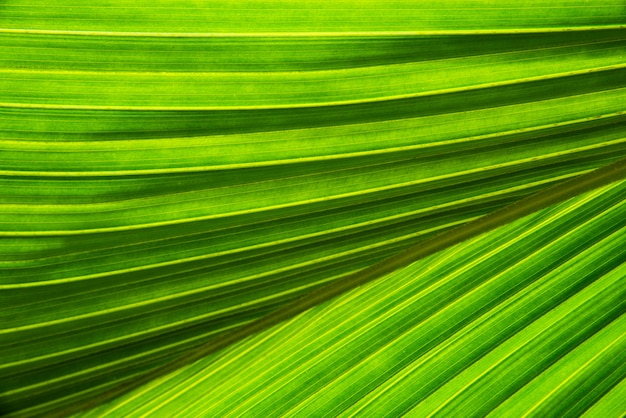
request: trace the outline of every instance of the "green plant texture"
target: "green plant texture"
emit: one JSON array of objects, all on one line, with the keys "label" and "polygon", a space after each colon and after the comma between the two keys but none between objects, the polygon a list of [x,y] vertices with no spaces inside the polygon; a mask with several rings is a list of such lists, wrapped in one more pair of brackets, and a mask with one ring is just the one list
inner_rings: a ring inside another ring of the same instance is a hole
[{"label": "green plant texture", "polygon": [[0,415],[10,417],[485,417],[624,418],[626,407],[626,3],[613,0],[386,0],[190,0],[0,0]]}]

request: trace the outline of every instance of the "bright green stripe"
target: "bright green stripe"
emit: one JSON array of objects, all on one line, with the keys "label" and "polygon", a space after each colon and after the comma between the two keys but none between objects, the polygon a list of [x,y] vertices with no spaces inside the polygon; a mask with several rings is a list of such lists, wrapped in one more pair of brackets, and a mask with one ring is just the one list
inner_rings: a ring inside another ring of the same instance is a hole
[{"label": "bright green stripe", "polygon": [[[44,134],[48,140],[65,138],[102,139],[105,131],[107,139],[170,138],[174,136],[201,136],[248,132],[286,131],[296,128],[315,128],[325,126],[342,126],[388,120],[393,120],[491,109],[491,121],[505,115],[516,107],[505,107],[532,102],[550,107],[569,101],[576,101],[576,97],[588,95],[585,100],[599,98],[604,102],[595,104],[596,112],[591,113],[592,108],[581,102],[569,104],[568,110],[569,118],[574,119],[623,111],[621,107],[607,108],[613,99],[623,95],[623,69],[533,82],[529,84],[513,85],[484,90],[474,89],[459,93],[431,96],[347,106],[300,108],[299,109],[198,111],[163,112],[81,111],[1,109],[6,118],[7,128],[11,128],[10,140],[24,137],[41,139]],[[516,122],[516,126],[500,128],[506,130],[529,126],[520,122],[521,116]],[[563,119],[548,121],[541,119],[536,124],[562,122]]]},{"label": "bright green stripe", "polygon": [[[501,44],[503,40],[496,38],[500,42],[495,42],[490,36],[477,39],[473,37],[445,46],[453,50],[442,56],[424,56],[425,50],[420,55],[408,56],[402,60],[389,58],[387,65],[371,65],[364,68],[363,64],[354,68],[349,66],[332,71],[311,69],[307,72],[285,71],[279,67],[274,71],[268,72],[263,62],[249,62],[248,71],[227,72],[223,71],[177,71],[173,69],[157,71],[135,70],[135,66],[142,69],[142,62],[137,62],[126,71],[89,70],[74,66],[60,69],[24,68],[29,61],[23,56],[23,48],[33,48],[33,59],[35,51],[44,54],[47,49],[59,53],[76,46],[76,42],[67,42],[59,52],[60,47],[37,47],[32,45],[41,39],[31,37],[30,42],[24,42],[18,47],[14,45],[21,42],[21,38],[13,39],[13,43],[7,43],[6,48],[20,49],[22,54],[16,54],[14,60],[23,59],[21,65],[0,65],[0,73],[23,80],[28,76],[35,80],[41,77],[55,77],[62,81],[71,81],[66,76],[84,77],[97,85],[98,82],[118,82],[121,76],[128,76],[130,81],[145,81],[154,84],[174,81],[178,79],[186,83],[193,82],[200,82],[212,79],[233,83],[239,81],[256,80],[260,83],[277,83],[277,77],[282,76],[285,81],[295,81],[310,82],[316,80],[323,81],[333,75],[337,76],[338,81],[358,79],[367,79],[374,76],[406,76],[409,71],[428,73],[438,69],[454,74],[457,69],[451,66],[460,66],[467,70],[474,70],[477,77],[484,77],[484,74],[475,70],[490,62],[498,65],[503,69],[514,68],[524,74],[526,69],[518,67],[521,61],[529,65],[546,58],[547,54],[556,54],[553,58],[560,58],[577,66],[593,63],[595,68],[600,67],[599,62],[606,62],[606,52],[618,52],[623,46],[623,40],[611,31],[607,31],[606,38],[589,39],[566,42],[540,38],[543,43],[537,44],[536,37],[525,37],[523,43],[516,45],[508,45],[508,49],[503,50]],[[343,42],[317,41],[313,39],[307,43],[297,44],[298,48],[310,49],[309,53],[322,59],[328,57],[320,56],[322,51],[315,51],[326,45],[332,45],[344,54],[357,45],[355,41],[347,45]],[[93,59],[94,63],[107,64],[103,61],[95,61],[104,51],[100,50],[96,53],[82,57],[86,60]],[[121,52],[138,53],[121,44],[113,51],[123,56]],[[481,44],[467,48],[467,44],[482,40],[493,45],[490,49]],[[375,46],[379,39],[359,39],[364,45]],[[293,41],[284,45],[295,49],[289,49],[289,54],[295,54],[297,50]],[[275,44],[283,38],[273,39],[273,52],[280,52],[280,48]],[[246,46],[244,41],[232,42],[230,48]],[[74,49],[74,54],[79,54],[84,49],[84,43],[77,43],[81,48]],[[439,44],[449,41],[446,37],[435,38]],[[459,48],[458,43],[466,47],[463,51],[457,51],[453,47]],[[595,55],[595,59],[589,56],[580,55],[581,51]],[[555,72],[558,67],[553,64],[550,72]],[[408,43],[406,39],[401,38],[395,41]],[[246,90],[262,87],[251,85]],[[103,43],[103,47],[111,48],[111,44]],[[430,40],[426,36],[422,42]],[[52,58],[45,54],[42,58]],[[577,57],[579,63],[571,58]],[[205,67],[211,65],[208,61]]]},{"label": "bright green stripe", "polygon": [[573,31],[580,32],[624,29],[626,25],[622,24],[586,26],[548,27],[504,29],[470,30],[457,29],[453,30],[405,31],[371,31],[305,32],[242,32],[238,33],[232,32],[224,33],[216,32],[212,33],[200,32],[127,32],[121,31],[111,32],[105,31],[71,30],[23,29],[0,28],[0,33],[73,36],[123,37],[174,38],[252,38],[256,37],[263,38],[274,38],[283,37],[287,38],[354,37],[390,37],[453,36],[482,35],[534,34],[544,34],[568,32]]},{"label": "bright green stripe", "polygon": [[[278,139],[277,132],[195,138],[83,142],[1,141],[7,166],[24,167],[25,160],[30,162],[28,171],[2,170],[0,174],[11,176],[111,176],[144,175],[227,170],[320,162],[332,163],[339,159],[373,157],[380,157],[382,162],[401,152],[440,153],[451,151],[471,150],[478,145],[505,145],[526,139],[530,141],[542,136],[557,135],[560,131],[581,130],[613,122],[616,126],[606,126],[608,130],[617,129],[623,118],[624,111],[602,114],[601,111],[621,109],[623,90],[595,95],[549,101],[540,107],[536,105],[516,105],[495,110],[491,109],[463,112],[464,122],[459,124],[459,113],[403,120],[284,132]],[[529,117],[541,111],[541,118]],[[209,161],[212,165],[200,165]],[[494,126],[493,118],[499,122]]]},{"label": "bright green stripe", "polygon": [[[518,84],[550,80],[557,78],[570,77],[598,72],[626,69],[626,64],[616,64],[592,69],[576,70],[553,74],[515,79],[513,80],[499,81],[473,85],[469,87],[454,87],[419,93],[413,93],[389,95],[364,99],[351,99],[336,101],[324,101],[320,102],[284,104],[284,98],[278,104],[266,105],[254,105],[200,106],[174,106],[162,105],[158,106],[138,105],[129,106],[115,105],[87,105],[73,104],[69,105],[59,104],[12,102],[0,102],[0,107],[22,109],[82,110],[153,111],[209,111],[232,110],[259,110],[282,109],[293,109],[364,104],[392,101],[438,95],[464,92],[469,90],[493,88]],[[5,82],[5,88],[16,88]],[[37,100],[40,100],[41,95],[37,95]],[[84,86],[78,86],[82,91]],[[58,93],[65,96],[62,91]],[[129,88],[124,84],[124,89]],[[246,102],[250,101],[248,97]]]},{"label": "bright green stripe", "polygon": [[267,72],[254,73],[228,72],[204,73],[129,73],[34,71],[0,69],[0,84],[7,91],[3,100],[6,106],[11,102],[21,107],[29,105],[49,107],[58,105],[62,109],[98,109],[104,105],[106,109],[127,110],[156,110],[151,105],[158,103],[158,110],[184,110],[188,106],[194,110],[219,110],[225,106],[241,109],[285,108],[302,106],[352,104],[417,97],[425,95],[458,92],[471,88],[489,88],[512,83],[536,81],[585,73],[624,68],[619,56],[626,49],[622,43],[605,48],[594,43],[585,48],[566,48],[453,59],[359,69],[316,72],[277,73]]},{"label": "bright green stripe", "polygon": [[281,34],[293,32],[355,32],[364,31],[368,33],[410,31],[433,33],[432,31],[513,31],[542,31],[624,25],[623,7],[621,3],[570,1],[551,2],[549,6],[538,0],[526,2],[522,6],[512,1],[499,2],[497,6],[449,0],[437,3],[421,2],[417,5],[411,1],[380,1],[356,2],[345,0],[332,2],[312,0],[304,5],[298,1],[224,1],[217,7],[208,7],[203,3],[190,3],[183,5],[173,1],[138,2],[130,9],[124,1],[90,3],[88,7],[79,2],[47,2],[44,8],[27,1],[13,0],[5,3],[0,26],[8,29],[23,28],[33,30],[74,31],[138,32],[193,33],[203,32],[218,33],[240,33],[243,27],[247,32]]},{"label": "bright green stripe", "polygon": [[[143,32],[183,32],[238,33],[242,32],[283,34],[293,32],[341,32],[396,33],[400,31],[447,31],[456,30],[469,31],[552,30],[559,30],[624,24],[623,8],[621,3],[561,1],[551,3],[549,7],[537,0],[527,2],[522,6],[512,1],[500,2],[495,7],[491,4],[478,5],[471,3],[448,0],[435,2],[383,1],[356,2],[348,0],[334,1],[311,1],[304,5],[298,1],[225,1],[216,6],[202,4],[189,4],[182,7],[179,2],[165,1],[134,3],[132,9],[123,1],[90,3],[88,7],[78,2],[48,2],[45,7],[34,7],[33,2],[15,0],[5,3],[0,28],[26,28],[33,30],[106,31],[107,33],[124,31]],[[126,18],[130,12],[133,17],[132,21]]]},{"label": "bright green stripe", "polygon": [[[39,70],[44,69],[136,72],[165,71],[197,72],[224,71],[298,71],[364,67],[480,55],[488,55],[573,46],[584,46],[594,42],[600,46],[625,39],[624,31],[616,30],[574,31],[532,34],[490,35],[443,36],[303,38],[280,37],[274,38],[252,37],[168,38],[73,36],[55,36],[5,33],[0,39],[0,44],[4,53],[0,58],[0,66],[5,68]],[[210,49],[212,54],[204,53]]]}]

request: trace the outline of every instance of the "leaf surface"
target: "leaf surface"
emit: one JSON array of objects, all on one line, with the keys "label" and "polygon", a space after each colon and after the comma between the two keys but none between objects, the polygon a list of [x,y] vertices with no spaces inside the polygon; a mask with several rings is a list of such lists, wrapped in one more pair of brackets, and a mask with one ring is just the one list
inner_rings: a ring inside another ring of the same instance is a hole
[{"label": "leaf surface", "polygon": [[[484,215],[543,188],[623,158],[626,154],[625,13],[624,4],[576,0],[552,2],[422,2],[226,1],[217,5],[200,2],[98,0],[92,2],[7,0],[0,5],[0,371],[0,409],[19,417],[54,412],[90,399],[252,321],[317,288],[372,265],[434,235]],[[341,409],[363,394],[362,408],[369,409],[368,386],[349,394],[356,378],[341,378],[318,395],[277,391],[297,411],[324,406]],[[608,331],[575,352],[576,362],[591,362],[575,376],[586,376],[620,345]],[[609,411],[617,398],[606,391],[623,375],[617,372],[582,404]],[[515,397],[533,401],[558,378],[549,376]],[[334,355],[356,363],[365,353],[348,348]],[[376,362],[396,372],[404,365],[382,355]],[[381,396],[384,408],[411,408]],[[367,308],[351,327],[372,318]],[[413,386],[393,388],[401,399]],[[597,205],[617,204],[614,198],[598,198]],[[462,408],[462,395],[444,408]],[[264,395],[250,393],[250,409]],[[603,343],[613,348],[594,357]],[[550,397],[535,409],[551,408]],[[307,360],[330,367],[312,354]],[[611,245],[600,233],[597,245]],[[553,396],[571,392],[566,385]],[[463,261],[450,258],[449,268]],[[352,348],[336,334],[336,342]]]}]

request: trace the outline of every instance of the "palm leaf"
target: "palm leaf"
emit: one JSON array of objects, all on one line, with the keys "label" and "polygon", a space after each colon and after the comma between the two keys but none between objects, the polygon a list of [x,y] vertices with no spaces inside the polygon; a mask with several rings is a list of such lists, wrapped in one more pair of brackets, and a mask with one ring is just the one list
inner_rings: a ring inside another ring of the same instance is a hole
[{"label": "palm leaf", "polygon": [[[63,411],[129,382],[203,344],[219,339],[317,288],[332,283],[451,228],[469,222],[543,188],[614,162],[625,155],[626,39],[624,5],[572,0],[546,5],[541,2],[419,2],[294,2],[226,1],[217,6],[201,2],[52,1],[36,6],[21,0],[0,3],[0,271],[0,408],[18,417]],[[417,288],[440,277],[417,275],[418,263],[356,292],[334,302],[326,303],[220,355],[216,354],[111,406],[127,415],[167,404],[170,417],[193,392],[193,379],[208,376],[219,385],[193,408],[211,415],[237,412],[241,397],[250,397],[249,411],[275,413],[319,408],[333,413],[371,407],[382,413],[418,400],[412,380],[395,383],[427,350],[401,360],[389,351],[416,322],[403,323],[381,343],[375,367],[361,360],[370,354],[337,331],[317,348],[336,341],[344,349],[311,352],[309,357],[285,357],[285,369],[271,389],[251,385],[258,380],[235,377],[230,367],[249,368],[261,379],[274,374],[275,364],[242,359],[264,352],[250,341],[272,340],[271,353],[290,353],[318,332],[331,329],[324,318],[342,318],[338,303],[344,298],[355,319],[345,325],[381,337],[372,315],[384,313],[367,298],[394,297],[393,284]],[[508,334],[468,355],[441,354],[451,364],[458,361],[457,376],[435,380],[423,405],[440,405],[444,415],[465,408],[515,414],[545,392],[551,395],[533,411],[539,412],[559,396],[573,396],[576,379],[596,372],[587,402],[571,403],[571,411],[616,411],[624,370],[607,368],[604,360],[620,351],[620,303],[588,313],[602,319],[586,332],[549,333],[552,338],[571,338],[571,344],[532,367],[555,367],[531,384],[532,372],[504,383],[501,407],[469,390],[446,403],[448,391],[498,361],[496,349],[514,351],[535,332],[521,329],[559,309],[569,316],[567,300],[588,294],[560,286],[547,306],[516,325],[508,318]],[[499,250],[482,268],[501,271],[511,294],[490,294],[494,310],[508,297],[527,297],[522,288],[564,278],[570,262],[602,266],[586,275],[569,273],[582,283],[621,283],[620,186],[614,185],[559,207],[554,223],[536,230],[537,241],[511,241],[510,234],[530,234],[534,223],[551,218],[554,208],[435,256],[445,270],[478,260],[489,242],[511,242],[514,254]],[[465,342],[480,335],[459,329],[484,314],[484,329],[499,316],[476,303],[457,317],[443,318],[430,330],[447,329]],[[337,383],[323,390],[300,379],[287,391],[278,387],[302,369],[328,373],[329,359],[351,373],[337,372]],[[522,256],[547,261],[522,284],[507,269],[523,269]],[[401,309],[409,318],[417,307],[435,312],[447,298],[462,296],[451,291],[440,299]],[[449,273],[459,292],[478,282]],[[588,224],[598,225],[589,238],[566,232]],[[180,385],[189,385],[189,395],[174,396]],[[433,338],[422,351],[449,340]],[[574,373],[574,381],[559,380],[563,373]],[[446,328],[454,318],[462,320],[456,328]]]},{"label": "palm leaf", "polygon": [[266,416],[270,415],[331,416],[401,416],[503,416],[577,416],[624,377],[626,356],[625,271],[623,247],[626,207],[624,200],[625,181],[546,210],[422,260],[384,278],[314,308],[285,323],[268,330],[217,355],[213,355],[138,390],[108,406],[93,411],[93,416],[141,416],[172,411],[183,416]]}]

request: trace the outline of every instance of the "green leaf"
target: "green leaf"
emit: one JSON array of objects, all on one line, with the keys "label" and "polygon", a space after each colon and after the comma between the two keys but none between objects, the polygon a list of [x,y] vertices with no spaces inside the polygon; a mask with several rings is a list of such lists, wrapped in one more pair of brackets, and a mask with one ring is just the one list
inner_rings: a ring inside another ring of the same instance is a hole
[{"label": "green leaf", "polygon": [[358,415],[469,416],[499,415],[516,416],[577,416],[625,376],[626,320],[624,313],[626,291],[623,241],[626,225],[625,181],[529,216],[509,226],[456,246],[310,310],[285,323],[158,380],[94,412],[92,416],[134,416],[171,411],[179,416]]},{"label": "green leaf", "polygon": [[[454,227],[479,218],[535,192],[623,158],[626,153],[625,17],[623,4],[576,0],[515,2],[423,1],[226,1],[221,3],[111,0],[88,2],[7,0],[0,7],[0,409],[15,416],[33,416],[72,409],[135,380],[210,341],[216,341],[320,287],[331,284]],[[497,405],[464,398],[473,388],[441,407],[444,415],[462,408],[517,414],[521,405],[536,404],[536,414],[567,406],[577,413],[614,411],[624,370],[607,365],[619,360],[618,326],[603,322],[587,334],[562,331],[573,342],[544,364],[556,368],[522,390],[515,389],[528,375],[498,379],[510,400]],[[407,365],[392,355],[380,354],[371,370],[364,366],[321,391],[300,381],[289,389],[252,389],[255,380],[222,375],[212,416],[245,407],[235,396],[249,396],[249,406],[274,414],[306,395],[296,408],[356,411],[370,406],[389,413],[414,399],[412,383],[382,385]],[[575,211],[532,233],[534,225],[509,227],[538,238],[496,253],[483,267],[503,272],[506,283],[518,283],[504,272],[525,252],[557,269],[569,265],[563,254],[620,272],[620,216],[601,215],[599,207],[619,213],[619,185],[577,200]],[[363,300],[346,313],[329,302],[265,334],[279,353],[295,353],[293,344],[308,343],[288,336],[308,332],[303,318],[324,318],[354,318],[345,327],[362,327],[380,336],[370,321],[393,305],[370,309]],[[311,352],[309,357],[280,356],[289,365],[281,379],[308,368],[328,374],[327,356],[347,368],[357,365],[365,352],[334,330],[327,342],[346,348]],[[431,388],[433,405],[461,384],[494,362],[446,353],[441,364],[459,360],[459,379]],[[168,401],[169,377],[123,408],[128,415]],[[464,253],[433,256],[449,274],[457,266],[478,260],[482,244]],[[464,326],[485,313],[482,306],[469,304],[428,331],[460,319]],[[585,221],[607,230],[591,230],[589,237],[556,239]],[[477,281],[460,279],[449,295],[420,305],[427,312]],[[400,279],[413,284],[409,268],[366,287],[374,289]],[[237,362],[242,369],[258,367],[255,379],[271,375],[274,364]],[[531,283],[553,279],[538,263]],[[595,319],[624,308],[618,305],[588,312]],[[541,316],[569,305],[555,296]],[[506,242],[507,232],[497,231],[480,239]],[[397,314],[412,318],[415,307],[403,305]],[[387,335],[392,339],[411,323],[408,319]],[[617,278],[603,269],[594,280]],[[207,363],[202,374],[223,373]],[[394,300],[392,289],[373,297]],[[525,338],[514,327],[505,338]],[[553,208],[532,219],[551,219]],[[560,400],[575,393],[580,404]],[[496,316],[484,316],[486,331]],[[247,351],[249,341],[230,349]],[[614,252],[585,250],[613,246]],[[484,293],[495,305],[501,296]],[[373,389],[398,394],[389,399]],[[501,326],[515,327],[510,317]],[[254,358],[263,347],[249,351]]]}]

